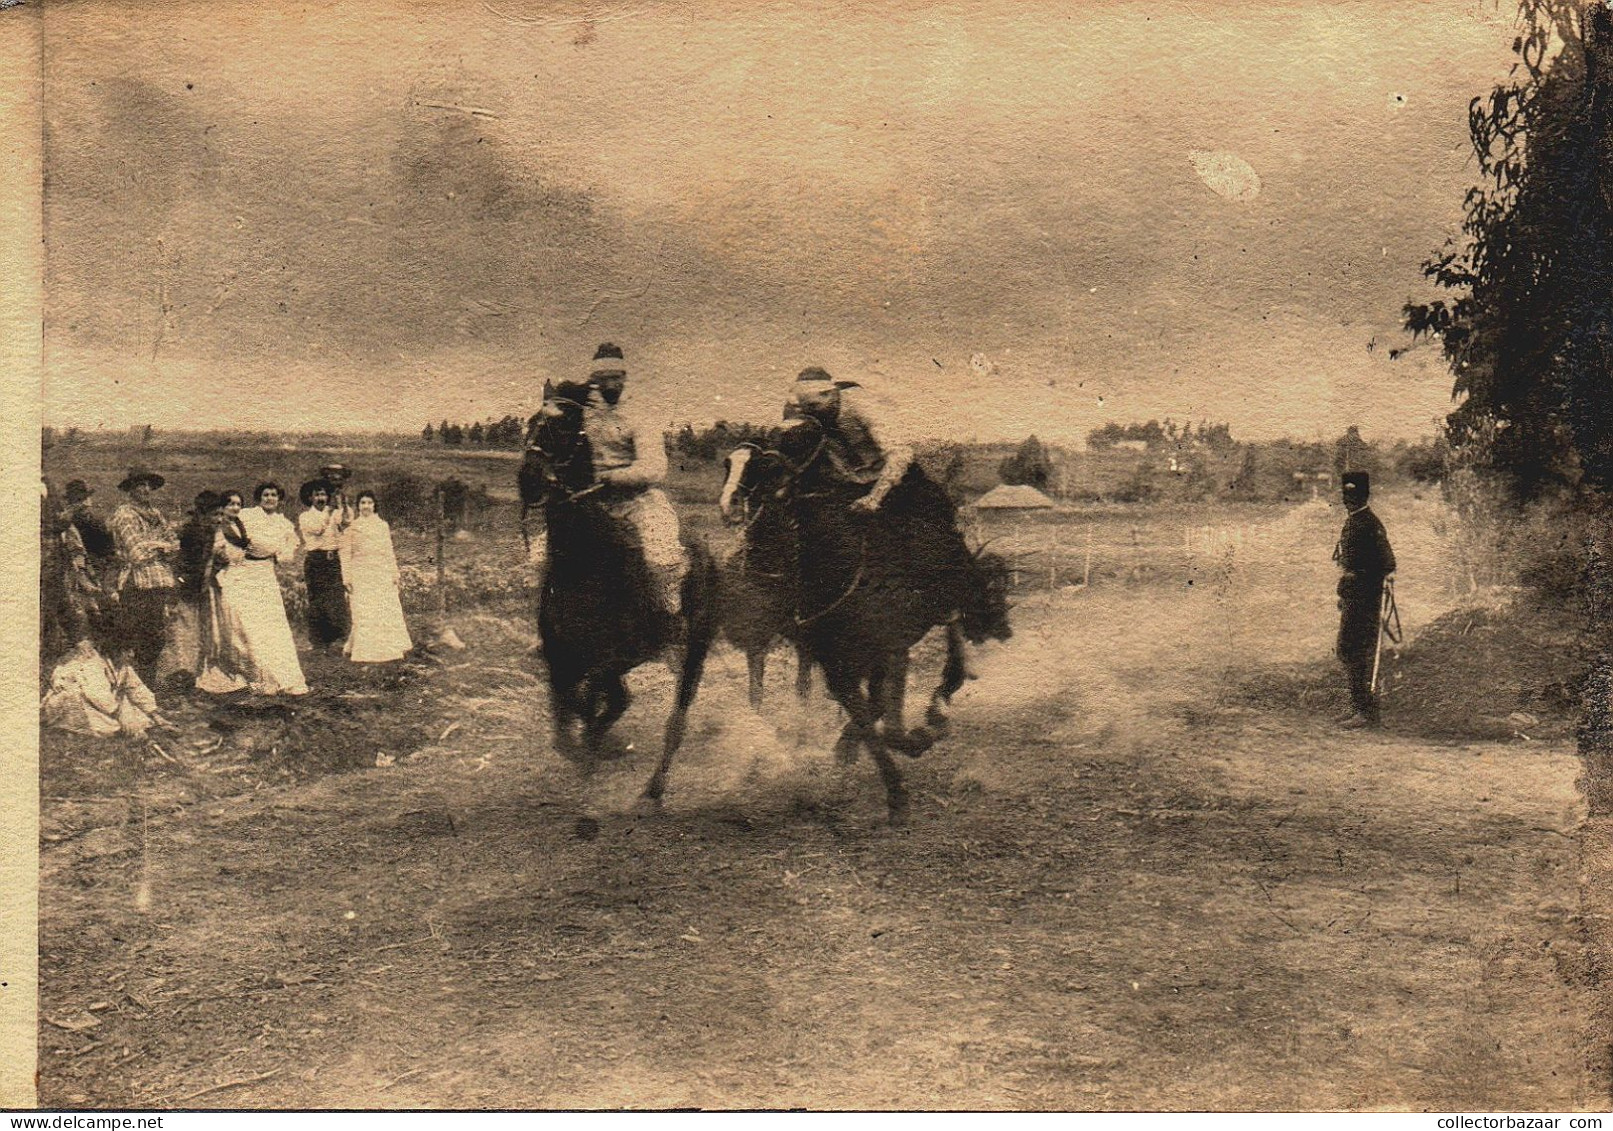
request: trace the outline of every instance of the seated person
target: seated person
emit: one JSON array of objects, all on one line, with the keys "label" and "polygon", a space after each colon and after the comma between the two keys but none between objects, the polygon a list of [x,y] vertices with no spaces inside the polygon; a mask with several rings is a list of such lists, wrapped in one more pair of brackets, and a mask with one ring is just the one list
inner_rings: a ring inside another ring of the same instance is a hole
[{"label": "seated person", "polygon": [[142,738],[152,725],[171,729],[171,724],[160,714],[155,697],[131,666],[131,649],[124,645],[113,652],[115,660],[102,656],[88,638],[82,638],[55,668],[42,707],[45,725],[66,731],[104,738],[120,734]]}]

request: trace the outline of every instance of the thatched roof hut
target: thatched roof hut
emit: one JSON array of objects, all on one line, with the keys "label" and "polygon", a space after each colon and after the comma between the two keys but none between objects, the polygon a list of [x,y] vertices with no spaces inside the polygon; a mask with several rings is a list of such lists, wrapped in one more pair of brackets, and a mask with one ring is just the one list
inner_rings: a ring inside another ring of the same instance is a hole
[{"label": "thatched roof hut", "polygon": [[1034,487],[1027,485],[1012,485],[1004,484],[995,488],[979,498],[974,504],[977,509],[990,510],[1015,510],[1050,509],[1055,505],[1050,498]]}]

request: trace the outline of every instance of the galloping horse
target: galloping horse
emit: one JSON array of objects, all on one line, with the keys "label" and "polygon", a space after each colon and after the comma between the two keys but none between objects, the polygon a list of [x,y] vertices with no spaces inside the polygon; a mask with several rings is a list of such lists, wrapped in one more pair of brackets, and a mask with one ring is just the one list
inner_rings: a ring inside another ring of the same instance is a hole
[{"label": "galloping horse", "polygon": [[811,695],[811,655],[796,629],[795,616],[799,599],[799,542],[794,517],[777,494],[753,489],[755,477],[746,478],[748,461],[764,448],[747,442],[725,458],[724,483],[718,506],[726,522],[744,524],[739,547],[721,563],[719,588],[722,634],[747,656],[749,705],[755,710],[761,709],[767,657],[774,643],[781,638],[792,642],[797,656],[796,693],[804,701]]},{"label": "galloping horse", "polygon": [[[683,740],[688,709],[695,696],[716,627],[716,570],[711,554],[701,542],[688,547],[691,565],[682,587],[681,613],[675,622],[657,611],[652,580],[638,548],[630,544],[600,501],[608,489],[596,480],[591,447],[582,425],[589,387],[581,382],[546,383],[544,409],[534,420],[518,479],[524,512],[541,504],[546,518],[547,555],[538,618],[542,649],[549,671],[557,749],[567,758],[593,765],[608,731],[626,710],[630,699],[624,678],[630,670],[663,655],[678,677],[673,708],[665,729],[662,759],[639,799],[643,808],[659,808],[670,765]],[[581,722],[581,749],[573,727]]]},{"label": "galloping horse", "polygon": [[912,468],[873,516],[851,510],[859,490],[834,478],[823,456],[831,440],[820,426],[808,418],[783,431],[774,450],[754,450],[739,473],[739,487],[750,497],[772,498],[791,515],[796,536],[799,587],[794,624],[800,639],[824,671],[830,693],[851,716],[836,748],[843,753],[865,746],[881,773],[892,823],[905,821],[909,802],[890,750],[917,756],[936,740],[931,730],[905,731],[900,714],[909,649],[934,626],[948,626],[949,659],[931,708],[931,725],[943,723],[940,708],[964,679],[962,640],[1008,639],[1006,562],[994,554],[970,554],[951,533],[954,520],[950,500],[918,467]]}]

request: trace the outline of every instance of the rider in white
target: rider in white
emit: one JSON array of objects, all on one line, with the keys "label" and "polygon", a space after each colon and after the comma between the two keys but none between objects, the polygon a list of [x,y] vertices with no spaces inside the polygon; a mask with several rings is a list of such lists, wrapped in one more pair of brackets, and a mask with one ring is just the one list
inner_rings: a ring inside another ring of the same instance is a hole
[{"label": "rider in white", "polygon": [[872,398],[864,395],[856,382],[836,380],[824,369],[810,366],[798,375],[786,414],[814,418],[825,430],[830,442],[824,453],[838,480],[868,489],[852,503],[853,510],[877,511],[890,491],[899,484],[914,460],[914,447],[903,439]]},{"label": "rider in white", "polygon": [[608,343],[599,347],[591,364],[589,383],[592,393],[584,412],[584,425],[592,449],[597,479],[603,486],[599,499],[610,515],[631,532],[634,541],[641,549],[655,585],[658,603],[665,612],[676,615],[681,607],[681,584],[688,565],[675,509],[660,486],[667,476],[667,460],[662,430],[640,419],[631,398],[624,398],[627,374],[621,348]]}]

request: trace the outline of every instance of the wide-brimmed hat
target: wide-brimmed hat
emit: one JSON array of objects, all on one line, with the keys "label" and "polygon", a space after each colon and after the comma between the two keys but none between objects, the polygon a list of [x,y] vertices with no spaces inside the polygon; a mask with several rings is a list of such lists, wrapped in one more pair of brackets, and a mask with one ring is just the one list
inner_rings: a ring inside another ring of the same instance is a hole
[{"label": "wide-brimmed hat", "polygon": [[139,482],[148,482],[153,489],[160,489],[165,483],[164,477],[150,470],[136,467],[130,469],[125,478],[118,484],[118,488],[123,491],[128,492]]},{"label": "wide-brimmed hat", "polygon": [[826,388],[843,389],[860,387],[856,381],[835,379],[824,367],[810,366],[800,371],[796,379],[796,388],[801,391],[810,391]]},{"label": "wide-brimmed hat", "polygon": [[93,490],[83,479],[75,479],[68,482],[65,488],[65,497],[67,505],[75,505],[88,499],[93,495]]},{"label": "wide-brimmed hat", "polygon": [[303,483],[299,490],[299,498],[303,506],[311,505],[313,495],[322,489],[329,495],[334,493],[334,489],[330,481],[325,478],[317,478]]}]

